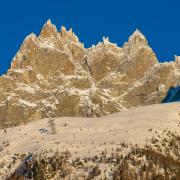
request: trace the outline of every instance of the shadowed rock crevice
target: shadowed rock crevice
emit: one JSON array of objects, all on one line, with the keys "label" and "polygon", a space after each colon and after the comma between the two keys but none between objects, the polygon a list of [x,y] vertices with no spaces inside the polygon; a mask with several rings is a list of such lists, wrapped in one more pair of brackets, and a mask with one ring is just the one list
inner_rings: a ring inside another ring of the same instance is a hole
[{"label": "shadowed rock crevice", "polygon": [[163,103],[173,102],[180,101],[180,86],[176,86],[178,87],[171,87],[168,92],[167,95],[163,101]]}]

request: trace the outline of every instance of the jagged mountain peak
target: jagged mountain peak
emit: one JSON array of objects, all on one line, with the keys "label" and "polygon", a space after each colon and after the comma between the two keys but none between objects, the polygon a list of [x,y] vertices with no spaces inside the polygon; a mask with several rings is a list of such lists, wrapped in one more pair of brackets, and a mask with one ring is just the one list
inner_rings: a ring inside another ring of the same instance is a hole
[{"label": "jagged mountain peak", "polygon": [[50,19],[48,20],[47,21],[44,25],[40,33],[39,37],[45,38],[53,36],[57,34],[58,32],[56,26],[53,24],[52,23]]},{"label": "jagged mountain peak", "polygon": [[128,46],[128,47],[130,46],[131,48],[135,47],[133,48],[138,48],[140,46],[148,46],[148,42],[146,38],[143,34],[139,29],[136,29],[129,37],[127,43],[126,41],[123,47]]},{"label": "jagged mountain peak", "polygon": [[129,38],[129,40],[133,40],[134,38],[138,38],[146,41],[146,38],[142,32],[138,29],[136,29]]},{"label": "jagged mountain peak", "polygon": [[51,37],[60,38],[60,36],[65,43],[70,42],[79,42],[79,39],[78,38],[74,33],[71,27],[68,31],[66,28],[67,27],[61,26],[61,28],[59,32],[58,31],[56,25],[53,24],[50,19],[44,24],[44,25],[40,33],[39,38],[49,38]]},{"label": "jagged mountain peak", "polygon": [[[149,51],[153,51],[149,45],[148,46],[148,42],[146,38],[141,32],[141,31],[137,29],[132,33],[133,34],[129,36],[128,41],[124,43],[123,48],[125,51],[128,57],[129,55],[132,56],[137,53],[140,49],[147,49]],[[157,59],[156,61],[158,61]]]},{"label": "jagged mountain peak", "polygon": [[25,39],[24,42],[28,41],[29,40],[33,40],[37,39],[37,37],[35,33],[33,33],[29,34]]},{"label": "jagged mountain peak", "polygon": [[0,126],[12,125],[19,122],[53,116],[87,116],[85,117],[100,116],[116,112],[133,107],[157,103],[161,102],[165,97],[170,87],[174,87],[180,84],[180,78],[179,73],[180,69],[178,56],[175,62],[165,63],[159,63],[154,52],[149,46],[147,40],[141,32],[137,30],[130,36],[128,41],[122,48],[110,42],[108,38],[103,38],[102,42],[91,48],[87,49],[80,43],[78,37],[73,33],[72,29],[68,30],[64,27],[58,32],[56,26],[52,24],[49,19],[43,27],[41,32],[38,37],[34,34],[29,35],[24,41],[20,49],[14,58],[11,67],[6,76],[0,77]]},{"label": "jagged mountain peak", "polygon": [[51,19],[48,19],[45,24],[46,25],[53,26]]}]

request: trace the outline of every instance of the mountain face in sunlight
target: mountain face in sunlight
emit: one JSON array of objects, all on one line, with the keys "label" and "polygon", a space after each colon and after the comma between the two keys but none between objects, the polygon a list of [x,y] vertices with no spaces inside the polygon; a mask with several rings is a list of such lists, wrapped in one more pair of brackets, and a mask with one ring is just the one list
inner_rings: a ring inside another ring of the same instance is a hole
[{"label": "mountain face in sunlight", "polygon": [[139,106],[161,103],[166,96],[171,87],[175,87],[180,85],[180,58],[176,56],[174,62],[159,63],[157,58],[144,35],[138,29],[133,33],[123,47],[119,47],[115,44],[111,43],[108,38],[103,38],[103,41],[87,50],[70,28],[69,32],[63,26],[58,33],[56,26],[52,24],[49,19],[42,29],[39,37],[32,33],[25,39],[22,45],[12,61],[11,66],[7,73],[0,77],[0,126],[5,127],[19,124],[21,122],[28,122],[35,119],[39,119],[49,117],[60,117],[64,116],[79,117],[97,117]]}]

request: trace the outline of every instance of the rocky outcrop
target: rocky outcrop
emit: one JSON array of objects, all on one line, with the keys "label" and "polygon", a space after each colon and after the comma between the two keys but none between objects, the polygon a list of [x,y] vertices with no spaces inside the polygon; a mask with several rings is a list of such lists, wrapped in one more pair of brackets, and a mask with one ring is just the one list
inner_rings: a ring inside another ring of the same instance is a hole
[{"label": "rocky outcrop", "polygon": [[35,34],[29,35],[24,41],[19,51],[14,58],[10,68],[4,76],[0,77],[0,127],[9,126],[41,118],[63,116],[78,116],[89,117],[100,116],[116,112],[133,107],[146,105],[150,104],[159,103],[164,99],[170,87],[178,86],[180,83],[180,66],[179,57],[176,57],[174,62],[159,63],[155,54],[148,44],[147,40],[141,32],[137,30],[130,36],[128,42],[125,43],[122,48],[110,42],[108,38],[103,38],[102,42],[90,48],[86,49],[71,29],[68,32],[63,26],[59,33],[56,28],[49,20],[44,26],[38,38]]}]

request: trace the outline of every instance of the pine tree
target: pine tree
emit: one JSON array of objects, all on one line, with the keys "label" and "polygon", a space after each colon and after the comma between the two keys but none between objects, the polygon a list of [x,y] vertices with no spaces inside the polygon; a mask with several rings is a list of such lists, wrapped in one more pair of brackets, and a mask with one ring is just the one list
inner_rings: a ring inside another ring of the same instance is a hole
[{"label": "pine tree", "polygon": [[57,133],[55,125],[55,119],[51,118],[50,119],[48,122],[49,125],[48,125],[50,128],[51,134],[56,134]]}]

